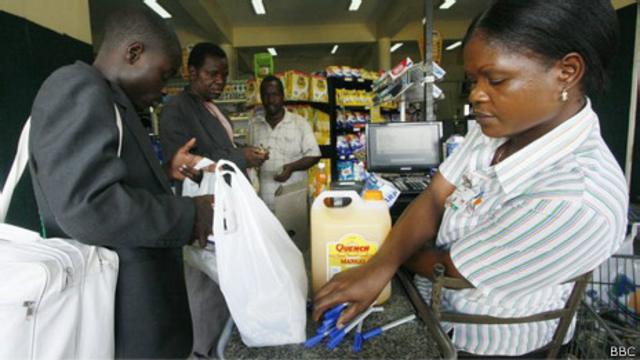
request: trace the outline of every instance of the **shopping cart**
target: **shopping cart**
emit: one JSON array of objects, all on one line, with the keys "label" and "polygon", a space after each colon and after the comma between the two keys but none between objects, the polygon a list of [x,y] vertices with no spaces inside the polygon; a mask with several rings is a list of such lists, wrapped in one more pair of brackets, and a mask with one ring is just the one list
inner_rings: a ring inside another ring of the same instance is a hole
[{"label": "shopping cart", "polygon": [[640,256],[626,255],[614,255],[611,259],[594,271],[592,279],[586,291],[577,315],[577,320],[574,338],[569,345],[567,355],[568,359],[600,359],[617,357],[632,358],[640,355]]}]

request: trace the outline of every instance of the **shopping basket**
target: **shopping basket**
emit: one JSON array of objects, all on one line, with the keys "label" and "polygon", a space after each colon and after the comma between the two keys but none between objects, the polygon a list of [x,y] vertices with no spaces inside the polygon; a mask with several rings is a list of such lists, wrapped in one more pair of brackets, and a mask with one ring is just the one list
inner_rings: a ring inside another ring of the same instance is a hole
[{"label": "shopping basket", "polygon": [[640,355],[640,256],[635,255],[614,255],[604,264],[594,271],[592,279],[587,289],[578,312],[574,338],[568,346],[567,357],[571,359],[599,359],[617,357],[628,358]]}]

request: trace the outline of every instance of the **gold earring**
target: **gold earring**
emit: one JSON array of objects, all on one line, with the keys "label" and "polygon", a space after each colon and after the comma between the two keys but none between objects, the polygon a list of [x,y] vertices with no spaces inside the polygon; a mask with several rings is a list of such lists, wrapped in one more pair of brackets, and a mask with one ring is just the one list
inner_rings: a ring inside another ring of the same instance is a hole
[{"label": "gold earring", "polygon": [[564,102],[568,101],[568,93],[567,89],[563,89],[561,93],[561,100]]}]

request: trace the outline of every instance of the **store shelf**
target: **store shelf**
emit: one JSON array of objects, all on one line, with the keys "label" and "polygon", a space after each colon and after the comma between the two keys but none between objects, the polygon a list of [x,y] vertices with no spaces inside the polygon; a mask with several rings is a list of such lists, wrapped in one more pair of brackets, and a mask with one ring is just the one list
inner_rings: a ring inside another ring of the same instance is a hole
[{"label": "store shelf", "polygon": [[341,87],[338,85],[343,84],[360,84],[360,86],[365,85],[369,85],[369,87],[372,83],[372,80],[362,79],[364,78],[346,77],[331,77],[327,79],[331,79],[336,85],[336,87]]},{"label": "store shelf", "polygon": [[371,107],[370,106],[360,105],[336,105],[336,108],[343,109],[353,110],[360,111],[370,111]]},{"label": "store shelf", "polygon": [[319,145],[321,153],[322,158],[329,158],[333,159],[335,155],[336,151],[335,149],[335,145],[331,144],[332,145]]},{"label": "store shelf", "polygon": [[331,173],[332,179],[339,179],[337,165],[337,137],[343,135],[364,133],[364,128],[358,131],[339,129],[337,127],[337,114],[339,110],[358,112],[371,112],[371,106],[350,106],[337,104],[337,90],[339,89],[371,91],[372,80],[357,79],[355,78],[338,78],[334,77],[327,79],[329,100],[329,110],[331,125],[331,144],[322,151],[323,157],[331,158]]},{"label": "store shelf", "polygon": [[219,104],[235,104],[244,103],[248,100],[245,98],[241,99],[221,99],[214,100],[214,103]]},{"label": "store shelf", "polygon": [[317,102],[306,100],[285,100],[285,104],[292,104],[311,105],[328,105],[328,102]]},{"label": "store shelf", "polygon": [[357,124],[352,127],[348,128],[340,128],[336,129],[336,131],[337,135],[350,134],[356,133],[363,132],[366,130],[366,125],[368,124],[364,123],[366,124]]},{"label": "store shelf", "polygon": [[237,117],[230,117],[229,120],[234,121],[247,121],[251,119],[251,117],[247,116],[241,116]]}]

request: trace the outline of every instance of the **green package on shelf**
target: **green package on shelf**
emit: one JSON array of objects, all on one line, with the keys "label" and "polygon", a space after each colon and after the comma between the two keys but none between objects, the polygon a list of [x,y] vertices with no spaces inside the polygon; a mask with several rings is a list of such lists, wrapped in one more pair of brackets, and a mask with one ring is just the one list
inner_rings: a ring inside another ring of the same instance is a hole
[{"label": "green package on shelf", "polygon": [[273,74],[274,69],[273,58],[270,53],[256,53],[254,56],[254,74],[257,79],[262,78],[268,75]]}]

